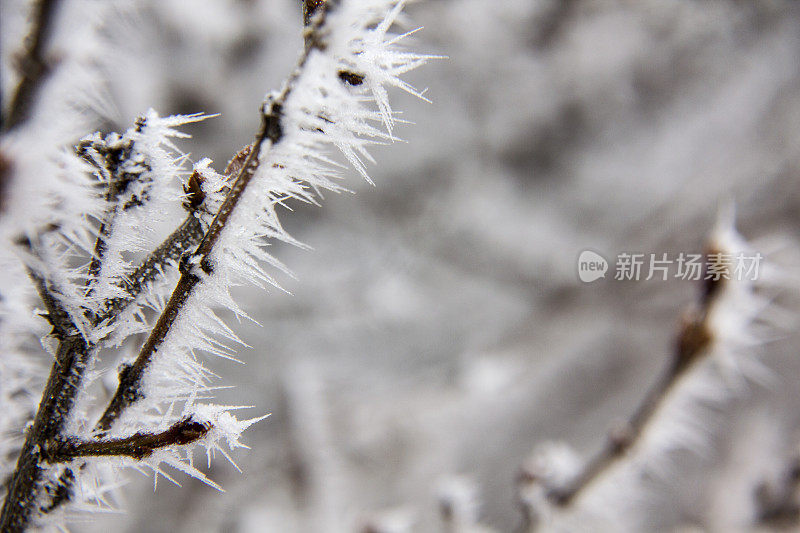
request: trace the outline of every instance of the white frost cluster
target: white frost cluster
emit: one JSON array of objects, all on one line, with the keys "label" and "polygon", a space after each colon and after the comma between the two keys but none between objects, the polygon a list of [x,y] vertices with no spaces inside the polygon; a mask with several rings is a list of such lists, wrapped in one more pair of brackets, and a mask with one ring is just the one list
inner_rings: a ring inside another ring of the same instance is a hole
[{"label": "white frost cluster", "polygon": [[[10,160],[15,178],[13,188],[8,188],[0,222],[0,232],[4,239],[13,239],[23,234],[40,232],[42,225],[57,224],[67,236],[85,230],[84,217],[97,212],[93,194],[85,189],[88,185],[80,159],[67,148],[94,126],[98,115],[108,115],[110,111],[103,83],[105,66],[112,60],[108,39],[103,33],[103,23],[112,17],[119,16],[126,3],[100,0],[80,0],[63,3],[59,11],[51,53],[58,58],[58,66],[46,79],[40,90],[35,110],[25,123],[0,137],[0,153]],[[20,50],[10,46],[3,51],[3,62],[10,62]],[[12,74],[7,81],[12,88],[17,82],[15,69],[7,69]],[[3,90],[10,98],[11,90]],[[22,39],[12,45],[18,47]]]}]

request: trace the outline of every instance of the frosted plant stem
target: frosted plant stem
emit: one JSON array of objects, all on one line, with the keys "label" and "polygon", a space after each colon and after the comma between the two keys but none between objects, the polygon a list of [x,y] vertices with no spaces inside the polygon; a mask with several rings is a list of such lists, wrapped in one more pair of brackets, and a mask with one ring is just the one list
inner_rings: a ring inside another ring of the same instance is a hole
[{"label": "frosted plant stem", "polygon": [[[299,76],[311,50],[322,45],[316,34],[323,24],[329,3],[315,15],[312,25],[306,28],[306,46],[297,68],[277,97],[263,105],[261,126],[244,162],[238,172],[222,205],[212,221],[194,253],[181,258],[181,276],[170,298],[135,361],[121,371],[118,389],[94,428],[100,436],[105,435],[124,410],[141,396],[140,388],[143,376],[158,348],[165,338],[192,292],[202,278],[192,270],[195,264],[208,274],[212,271],[209,257],[226,223],[257,169],[262,146],[267,142],[274,144],[280,141],[282,134],[280,125],[282,106]],[[62,438],[62,431],[74,404],[86,368],[96,349],[76,332],[59,343],[57,359],[53,367],[33,425],[27,436],[3,506],[0,531],[21,532],[28,526],[37,506],[38,487],[43,473],[43,450],[46,443]],[[131,279],[144,281],[138,285],[139,289],[159,271],[156,264],[174,256],[176,245],[184,234],[199,235],[190,217],[152,255],[152,261],[145,261]],[[50,512],[70,499],[75,476],[68,470],[60,478],[54,492],[55,497],[41,512]],[[127,302],[112,300],[104,317],[112,316],[116,308],[124,306]]]},{"label": "frosted plant stem", "polygon": [[57,338],[62,338],[75,328],[68,314],[53,293],[46,279],[29,267],[28,266],[27,271],[35,286],[38,294],[47,311],[46,318],[53,328],[52,332]]},{"label": "frosted plant stem", "polygon": [[[41,445],[61,433],[67,421],[79,389],[82,376],[93,350],[80,334],[68,315],[58,302],[44,278],[29,268],[29,273],[48,312],[47,318],[53,327],[52,333],[60,339],[53,365],[38,410],[20,453],[17,466],[9,482],[5,500],[0,517],[0,531],[9,532],[23,531],[27,527],[30,516],[35,511],[37,488],[42,472],[41,463]],[[30,241],[26,240],[23,245],[33,252]]]},{"label": "frosted plant stem", "polygon": [[713,338],[707,319],[711,308],[725,280],[721,278],[717,280],[705,280],[698,308],[686,314],[683,318],[673,354],[671,363],[649,390],[628,420],[611,431],[603,448],[587,462],[569,485],[565,487],[555,487],[548,491],[548,499],[556,505],[567,506],[587,487],[620,459],[631,447],[637,443],[645,428],[668,397],[674,386],[690,367],[706,355]]},{"label": "frosted plant stem", "polygon": [[[169,235],[142,263],[125,281],[125,296],[109,299],[105,303],[103,312],[96,317],[95,323],[111,320],[134,302],[150,283],[163,273],[164,268],[169,264],[178,261],[186,249],[197,245],[204,235],[203,226],[199,213],[204,207],[204,197],[195,197],[191,203],[191,209],[184,222]],[[55,495],[51,503],[42,512],[51,512],[70,499],[75,476],[71,469],[66,469],[50,492]],[[45,280],[29,269],[29,274],[36,284],[39,293],[48,310],[48,314],[62,316],[64,313],[57,301],[48,290]],[[226,175],[230,175],[242,162],[234,158],[226,170]],[[98,424],[94,429],[99,431],[104,429]]]},{"label": "frosted plant stem", "polygon": [[82,382],[84,372],[95,351],[76,330],[60,341],[56,355],[56,360],[53,365],[38,409],[32,425],[28,432],[18,460],[16,468],[10,482],[0,517],[0,531],[14,533],[23,531],[29,526],[32,515],[37,511],[37,498],[39,485],[43,474],[42,453],[43,445],[61,435],[68,421]]},{"label": "frosted plant stem", "polygon": [[[59,341],[56,356],[34,423],[26,438],[15,472],[12,476],[0,520],[0,531],[22,531],[34,506],[36,486],[41,475],[40,454],[43,445],[60,436],[78,393],[85,369],[98,347],[84,339],[67,313],[60,304],[49,283],[43,276],[29,268],[29,274],[47,311],[47,319],[53,327],[52,333]],[[203,234],[201,224],[194,210],[181,225],[150,255],[134,273],[128,285],[128,296],[114,299],[107,302],[105,314],[95,318],[95,324],[109,319],[132,303],[148,282],[154,279],[166,264],[177,259],[184,248],[198,243]],[[29,251],[36,252],[27,238],[21,245]],[[19,500],[16,504],[10,503]]]},{"label": "frosted plant stem", "polygon": [[[18,532],[26,529],[33,514],[37,511],[37,498],[43,471],[43,449],[47,443],[60,437],[68,421],[80,389],[85,371],[98,348],[86,340],[59,303],[46,279],[29,268],[29,273],[48,312],[47,318],[53,327],[52,332],[59,340],[54,362],[32,425],[28,431],[14,472],[11,477],[0,517],[0,532]],[[20,244],[32,252],[36,252],[28,239]]]},{"label": "frosted plant stem", "polygon": [[[105,196],[105,202],[109,207],[99,228],[87,274],[87,296],[92,294],[95,282],[97,282],[103,263],[104,256],[107,249],[107,240],[110,236],[116,218],[120,208],[118,198],[136,177],[131,178],[125,175],[119,167],[115,165],[112,169]],[[141,131],[142,123],[137,122],[137,131]]]},{"label": "frosted plant stem", "polygon": [[211,428],[209,424],[200,423],[194,420],[189,416],[177,422],[164,431],[156,433],[139,432],[128,437],[118,438],[83,440],[72,438],[50,441],[43,452],[44,459],[50,463],[64,462],[83,457],[116,456],[125,456],[140,460],[147,457],[160,448],[190,444],[200,439],[208,433]]},{"label": "frosted plant stem", "polygon": [[201,282],[201,275],[194,270],[198,267],[205,274],[209,274],[214,270],[209,257],[221,233],[256,171],[259,163],[259,156],[265,144],[276,145],[282,138],[281,122],[283,105],[290,93],[312,49],[323,46],[317,37],[318,30],[323,26],[328,4],[316,15],[311,27],[306,28],[307,44],[294,72],[278,95],[262,105],[261,125],[249,152],[224,201],[195,252],[181,259],[181,276],[164,309],[134,362],[124,368],[120,375],[119,387],[95,427],[101,435],[109,430],[125,409],[141,397],[141,383],[146,370],[196,286]]},{"label": "frosted plant stem", "polygon": [[196,251],[180,261],[181,276],[171,296],[136,359],[131,365],[126,366],[120,375],[120,383],[114,396],[98,422],[97,427],[101,432],[106,432],[125,409],[139,398],[141,394],[140,387],[143,376],[158,348],[164,340],[195,287],[201,280],[201,276],[194,272],[194,266],[198,265],[207,274],[213,270],[208,258],[221,232],[258,166],[258,155],[265,140],[270,139],[273,143],[280,139],[279,114],[273,112],[277,107],[273,105],[269,111],[263,114],[261,127],[249,155],[232,186],[230,191]]},{"label": "frosted plant stem", "polygon": [[[198,245],[205,235],[205,229],[201,216],[203,212],[209,212],[204,204],[206,199],[199,184],[190,195],[185,205],[189,211],[186,218],[130,275],[123,279],[125,296],[108,299],[104,304],[104,309],[100,321],[111,319],[136,300],[149,284],[161,275],[168,264],[178,262],[186,251]],[[248,146],[237,154],[228,164],[224,173],[227,178],[237,174],[252,146]],[[190,178],[190,185],[194,178]]]},{"label": "frosted plant stem", "polygon": [[104,311],[101,319],[110,319],[123,310],[141,294],[148,284],[161,275],[163,269],[168,263],[178,261],[186,249],[198,245],[204,234],[200,218],[192,211],[180,226],[173,231],[142,263],[124,282],[125,296],[110,299],[106,301]]},{"label": "frosted plant stem", "polygon": [[29,34],[26,39],[26,48],[21,55],[19,66],[21,73],[21,78],[12,97],[7,114],[3,115],[0,130],[5,133],[22,124],[29,116],[39,90],[51,69],[45,56],[45,52],[52,33],[54,19],[60,0],[39,0],[34,7],[33,25]]},{"label": "frosted plant stem", "polygon": [[[49,282],[40,274],[29,268],[29,274],[47,311],[47,319],[53,327],[52,333],[59,341],[54,363],[32,427],[28,433],[14,473],[11,479],[0,519],[0,531],[21,531],[26,528],[31,515],[34,511],[37,486],[42,474],[40,450],[45,443],[60,437],[79,391],[85,370],[98,348],[96,344],[88,342],[79,332],[69,315],[60,304]],[[104,313],[94,318],[93,323],[98,324],[106,320],[111,320],[133,302],[150,281],[154,280],[168,263],[177,260],[186,248],[197,244],[203,236],[202,226],[195,209],[190,212],[186,219],[134,272],[126,284],[126,296],[109,300],[106,304]],[[27,251],[36,252],[28,239],[20,243]],[[72,483],[62,476],[58,486],[68,489]],[[50,504],[48,510],[57,507]]]}]

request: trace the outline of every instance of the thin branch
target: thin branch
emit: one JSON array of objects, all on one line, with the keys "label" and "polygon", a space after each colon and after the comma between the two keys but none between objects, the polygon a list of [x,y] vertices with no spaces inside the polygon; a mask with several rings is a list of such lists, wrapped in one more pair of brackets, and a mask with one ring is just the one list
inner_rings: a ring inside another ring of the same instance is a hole
[{"label": "thin branch", "polygon": [[[42,471],[39,462],[42,458],[43,443],[58,440],[74,404],[85,371],[90,361],[99,348],[82,337],[68,313],[62,307],[50,282],[30,268],[29,273],[48,312],[46,318],[53,326],[53,332],[60,340],[53,366],[32,427],[27,436],[11,479],[0,519],[0,531],[21,531],[25,529],[34,510],[36,490]],[[104,313],[93,320],[97,324],[118,314],[133,302],[146,285],[156,277],[167,263],[178,259],[183,251],[199,242],[203,234],[197,211],[191,211],[187,218],[143,263],[132,276],[133,281],[127,296],[110,300],[106,305]],[[43,512],[51,511],[70,498],[74,474],[68,470],[61,477],[54,492],[54,499]],[[33,253],[34,249],[28,239],[19,243]]]},{"label": "thin branch", "polygon": [[[104,200],[108,207],[100,223],[90,263],[87,271],[86,294],[91,295],[103,269],[103,259],[108,246],[106,241],[110,236],[121,207],[120,202],[120,195],[124,194],[135,181],[141,177],[141,172],[130,173],[126,171],[124,163],[130,160],[135,146],[134,141],[130,140],[124,145],[110,147],[101,142],[85,141],[80,143],[76,148],[76,152],[92,165],[108,180]],[[135,132],[140,133],[146,125],[145,117],[139,117],[135,123]]]},{"label": "thin branch", "polygon": [[129,437],[109,439],[80,440],[75,438],[56,439],[46,444],[43,453],[44,459],[50,463],[66,462],[77,458],[107,456],[125,456],[140,460],[149,456],[156,450],[167,447],[191,444],[204,437],[211,430],[211,424],[194,421],[191,416],[177,422],[163,432],[157,433],[138,432]]},{"label": "thin branch", "polygon": [[[724,276],[717,279],[709,279],[704,282],[698,307],[684,315],[676,342],[671,362],[658,380],[651,387],[628,420],[611,431],[603,448],[585,464],[576,477],[565,487],[554,487],[549,489],[547,496],[552,503],[562,506],[568,505],[590,484],[613,465],[637,442],[648,424],[668,397],[672,389],[689,368],[708,354],[713,336],[707,320],[714,301],[725,281]],[[708,257],[714,257],[714,252],[709,252]]]},{"label": "thin branch", "polygon": [[[41,483],[44,444],[62,438],[65,425],[71,414],[87,368],[99,349],[99,345],[88,341],[81,335],[73,319],[60,304],[57,296],[60,292],[52,287],[52,282],[30,268],[29,273],[48,312],[47,318],[53,326],[53,333],[60,339],[54,362],[33,424],[28,432],[8,488],[0,517],[0,531],[22,531],[28,527],[31,517],[37,510],[37,498]],[[189,218],[194,219],[196,214],[191,212],[186,223],[181,225],[137,270],[141,283],[133,288],[128,298],[112,300],[107,306],[107,312],[101,316],[91,317],[92,323],[96,325],[120,312],[135,299],[146,283],[155,278],[160,268],[175,256],[175,251],[181,244],[177,239],[182,236],[192,236],[196,243],[201,238]],[[69,476],[60,480],[56,487],[53,501],[46,508],[52,511],[59,503],[69,499],[73,475],[69,471]],[[90,290],[92,282],[99,270],[99,266],[93,269],[94,275],[88,277],[86,287]],[[28,239],[22,239],[19,244],[36,253]],[[96,242],[95,251],[101,250],[102,231]]]},{"label": "thin branch", "polygon": [[167,264],[178,261],[185,251],[197,245],[204,235],[202,222],[196,212],[191,212],[182,224],[171,233],[141,264],[124,282],[124,288],[126,295],[110,299],[106,302],[98,322],[112,318],[124,310],[143,292],[146,287],[162,273]]},{"label": "thin branch", "polygon": [[29,429],[8,489],[0,517],[0,531],[13,533],[22,532],[29,526],[31,517],[37,510],[37,494],[43,471],[41,464],[43,459],[41,444],[57,438],[61,435],[70,417],[81,385],[83,375],[96,350],[95,347],[89,346],[83,337],[76,333],[61,339],[51,371],[39,406],[31,428]]},{"label": "thin branch", "polygon": [[[206,229],[202,215],[209,213],[205,204],[206,196],[202,189],[202,177],[195,171],[190,178],[185,188],[187,195],[184,205],[188,212],[187,217],[124,281],[121,287],[125,292],[125,296],[110,299],[105,302],[97,323],[112,319],[138,298],[148,285],[160,275],[168,264],[178,262],[186,252],[199,244],[204,237]],[[225,178],[230,179],[241,171],[251,151],[252,145],[247,145],[230,160],[224,171]]]},{"label": "thin branch", "polygon": [[[60,339],[55,361],[51,370],[33,425],[27,435],[14,472],[10,480],[0,519],[0,531],[21,532],[27,527],[31,516],[36,510],[36,500],[37,488],[42,475],[43,443],[57,441],[60,437],[78,394],[84,373],[98,346],[89,343],[77,332],[77,328],[69,315],[60,304],[49,282],[29,267],[29,274],[48,312],[46,317],[53,327],[53,334]],[[163,265],[179,256],[183,248],[180,239],[184,237],[195,243],[200,241],[202,230],[198,231],[200,223],[194,212],[190,214],[185,222],[157,248],[139,268],[134,278],[139,281],[132,286],[128,297],[110,300],[105,314],[97,319],[97,323],[125,309],[136,297],[146,284],[156,276]],[[61,476],[53,491],[53,500],[40,512],[50,512],[70,499],[74,473],[69,469]],[[31,242],[26,240],[21,244],[33,252]]]},{"label": "thin branch", "polygon": [[[33,282],[41,301],[44,305],[47,313],[42,315],[53,327],[52,334],[60,339],[77,332],[77,328],[70,316],[57,297],[57,292],[53,287],[51,282],[28,265],[26,268],[28,275]],[[17,244],[40,261],[41,259],[30,239],[26,237],[18,240]]]},{"label": "thin branch", "polygon": [[3,115],[0,130],[5,133],[15,128],[27,120],[39,91],[45,79],[51,71],[51,66],[45,56],[45,51],[49,43],[53,28],[53,23],[58,6],[60,0],[39,0],[34,7],[33,25],[29,34],[26,39],[26,48],[19,58],[19,66],[21,78],[12,97],[7,114]]},{"label": "thin branch", "polygon": [[[134,363],[126,367],[120,378],[120,384],[114,396],[97,424],[99,429],[103,432],[107,431],[124,409],[140,397],[139,387],[144,371],[149,365],[155,352],[167,335],[195,286],[201,281],[200,277],[192,271],[189,261],[181,261],[182,274],[169,300]],[[266,137],[265,118],[255,144],[255,148],[248,159],[246,167],[242,169],[230,193],[197,249],[191,257],[199,257],[205,269],[209,271],[211,267],[207,265],[209,254],[221,230],[257,167],[254,163],[255,155]]]},{"label": "thin branch", "polygon": [[156,351],[163,341],[195,288],[201,280],[200,276],[193,271],[192,264],[197,263],[204,272],[209,273],[213,270],[208,258],[228,219],[253,176],[258,165],[257,155],[268,136],[273,143],[280,139],[279,112],[280,106],[270,108],[269,115],[265,112],[262,117],[262,124],[251,151],[244,165],[233,184],[229,193],[202,240],[194,253],[183,258],[180,266],[182,274],[169,300],[136,359],[131,365],[126,366],[120,377],[120,382],[116,392],[97,424],[98,429],[103,433],[108,430],[124,409],[141,397],[140,384],[145,371],[149,366]]}]

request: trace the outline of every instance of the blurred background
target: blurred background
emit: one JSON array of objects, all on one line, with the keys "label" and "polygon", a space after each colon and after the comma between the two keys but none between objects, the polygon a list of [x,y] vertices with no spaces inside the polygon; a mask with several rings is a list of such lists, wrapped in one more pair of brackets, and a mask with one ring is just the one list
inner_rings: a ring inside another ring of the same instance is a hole
[{"label": "blurred background", "polygon": [[[410,27],[422,26],[413,49],[448,56],[412,73],[408,79],[434,103],[395,93],[395,106],[410,123],[397,129],[404,142],[374,148],[373,187],[351,175],[347,185],[358,194],[328,194],[320,207],[299,205],[283,214],[286,227],[313,252],[278,244],[273,251],[297,276],[278,278],[287,292],[241,289],[237,298],[262,327],[242,322],[235,329],[252,348],[239,352],[244,364],[210,361],[222,384],[236,387],[219,393],[226,403],[252,406],[249,415],[273,414],[247,431],[243,440],[253,448],[233,455],[241,474],[219,456],[208,473],[226,492],[181,477],[181,489],[134,474],[124,492],[123,513],[72,524],[73,531],[179,532],[514,531],[523,526],[517,474],[540,443],[563,440],[583,459],[600,449],[613,422],[629,415],[669,361],[682,311],[698,299],[699,283],[677,280],[579,282],[577,256],[588,248],[612,260],[619,252],[670,253],[701,251],[722,205],[735,201],[739,231],[793,280],[800,234],[800,5],[791,1],[429,0],[408,5]],[[105,128],[120,131],[151,106],[161,114],[203,112],[222,115],[191,128],[193,138],[181,145],[195,158],[210,156],[218,169],[254,135],[260,99],[288,75],[302,45],[299,1],[283,0],[143,0],[139,11],[109,24],[117,58],[108,71],[114,114]],[[586,492],[602,492],[602,513],[587,504],[572,531],[608,531],[609,517],[631,530],[744,531],[779,527],[758,521],[757,486],[785,474],[800,445],[800,365],[792,283],[786,282],[773,305],[784,313],[784,327],[752,351],[770,371],[770,379],[747,384],[697,414],[698,443],[660,460],[660,475],[593,485]],[[468,514],[464,526],[448,524],[442,509]]]}]

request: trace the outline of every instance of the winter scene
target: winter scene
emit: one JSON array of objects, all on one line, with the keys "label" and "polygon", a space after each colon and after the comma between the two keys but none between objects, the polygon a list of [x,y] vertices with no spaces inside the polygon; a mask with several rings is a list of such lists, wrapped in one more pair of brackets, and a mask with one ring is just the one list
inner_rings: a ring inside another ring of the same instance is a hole
[{"label": "winter scene", "polygon": [[763,532],[800,530],[800,49],[800,4],[781,0],[0,0],[0,532],[157,533],[514,533]]}]

